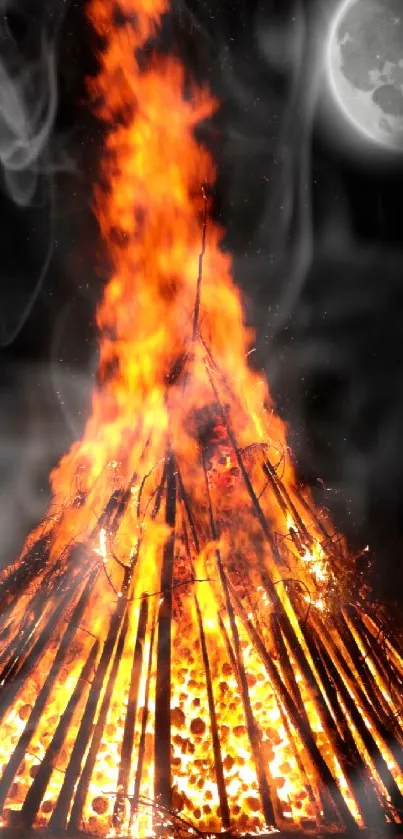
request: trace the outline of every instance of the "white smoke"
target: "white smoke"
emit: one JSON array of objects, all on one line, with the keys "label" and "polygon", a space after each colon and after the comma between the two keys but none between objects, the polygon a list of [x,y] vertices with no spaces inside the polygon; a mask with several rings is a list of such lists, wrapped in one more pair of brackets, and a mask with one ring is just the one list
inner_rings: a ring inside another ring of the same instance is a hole
[{"label": "white smoke", "polygon": [[8,22],[7,11],[2,9],[0,32],[2,43],[2,52],[0,58],[0,161],[8,194],[13,201],[20,206],[26,207],[34,197],[38,174],[49,169],[49,145],[54,124],[57,106],[56,47],[55,35],[47,32],[45,26],[39,36],[40,43],[37,56],[31,59],[23,54]]},{"label": "white smoke", "polygon": [[[79,439],[82,433],[85,419],[89,412],[91,395],[93,391],[98,361],[98,353],[95,347],[85,360],[81,359],[81,364],[75,360],[76,348],[70,337],[75,333],[80,320],[80,307],[82,300],[74,298],[61,308],[55,321],[53,329],[49,371],[50,381],[59,406],[72,439]],[[91,303],[95,309],[95,299]]]},{"label": "white smoke", "polygon": [[50,381],[46,364],[20,364],[8,365],[7,372],[2,374],[0,425],[0,525],[2,536],[0,547],[0,569],[17,556],[28,533],[43,517],[50,499],[48,476],[63,452],[68,450],[71,443],[71,436],[56,401]]},{"label": "white smoke", "polygon": [[[0,0],[0,186],[1,212],[4,218],[3,239],[0,256],[0,347],[6,347],[13,343],[29,317],[48,271],[54,248],[54,176],[55,172],[72,168],[72,162],[61,148],[60,138],[54,137],[58,105],[57,48],[65,6],[64,0],[50,0],[45,4],[35,3],[31,0]],[[9,224],[17,244],[9,245],[6,233]]]}]

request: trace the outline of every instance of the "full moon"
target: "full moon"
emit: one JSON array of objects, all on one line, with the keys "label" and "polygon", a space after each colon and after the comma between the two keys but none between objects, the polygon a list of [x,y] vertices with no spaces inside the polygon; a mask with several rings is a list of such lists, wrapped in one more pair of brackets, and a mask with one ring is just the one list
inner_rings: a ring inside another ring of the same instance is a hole
[{"label": "full moon", "polygon": [[340,109],[354,127],[373,142],[403,152],[403,0],[343,0],[337,9],[330,27],[327,51],[327,68],[331,90]]}]

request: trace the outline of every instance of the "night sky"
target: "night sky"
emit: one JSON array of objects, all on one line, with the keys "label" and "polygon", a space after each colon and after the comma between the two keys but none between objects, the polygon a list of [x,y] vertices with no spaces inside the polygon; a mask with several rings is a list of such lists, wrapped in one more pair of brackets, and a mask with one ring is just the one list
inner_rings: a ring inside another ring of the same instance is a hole
[{"label": "night sky", "polygon": [[[290,427],[289,437],[299,476],[312,487],[317,500],[327,506],[355,550],[370,543],[372,562],[367,578],[392,610],[402,605],[403,465],[401,442],[403,423],[403,215],[401,209],[403,166],[397,157],[372,152],[365,139],[350,142],[341,120],[332,121],[322,95],[316,101],[312,92],[317,82],[316,60],[323,40],[323,22],[316,2],[247,2],[175,0],[159,44],[180,54],[193,77],[208,82],[223,104],[218,116],[200,130],[201,139],[215,151],[219,176],[214,195],[215,215],[227,229],[226,247],[233,253],[235,275],[245,294],[248,318],[258,326],[256,364],[266,368],[276,405]],[[48,497],[48,472],[80,431],[88,407],[96,363],[94,312],[108,269],[91,209],[91,184],[96,180],[103,130],[91,114],[85,94],[84,76],[96,71],[94,36],[84,18],[85,2],[57,0],[18,2],[10,9],[0,3],[2,80],[0,96],[0,256],[1,274],[0,297],[0,483],[1,563],[10,561],[28,531],[44,511]],[[25,142],[12,146],[17,134]]]}]

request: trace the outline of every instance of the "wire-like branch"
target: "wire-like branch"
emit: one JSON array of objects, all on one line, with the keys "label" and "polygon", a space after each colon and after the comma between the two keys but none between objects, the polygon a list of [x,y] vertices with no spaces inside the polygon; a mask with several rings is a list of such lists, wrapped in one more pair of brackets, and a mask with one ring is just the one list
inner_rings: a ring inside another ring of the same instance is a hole
[{"label": "wire-like branch", "polygon": [[164,589],[151,593],[144,593],[137,598],[136,599],[150,598],[164,595],[168,591],[173,591],[179,588],[189,585],[197,583],[209,582],[210,583],[214,581],[210,578],[197,578],[193,577],[174,584],[168,589]]},{"label": "wire-like branch", "polygon": [[206,190],[204,185],[202,185],[201,190],[203,198],[204,204],[202,231],[202,245],[198,262],[198,274],[196,290],[196,296],[193,317],[192,342],[196,340],[198,332],[198,327],[200,311],[201,290],[203,275],[203,263],[206,247],[207,221],[207,214],[208,206]]}]

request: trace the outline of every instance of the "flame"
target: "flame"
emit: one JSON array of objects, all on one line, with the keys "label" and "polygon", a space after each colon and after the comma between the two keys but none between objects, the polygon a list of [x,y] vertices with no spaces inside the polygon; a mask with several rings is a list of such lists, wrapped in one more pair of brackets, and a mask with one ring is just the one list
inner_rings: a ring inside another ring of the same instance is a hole
[{"label": "flame", "polygon": [[[18,560],[0,578],[4,617],[0,654],[2,670],[0,703],[2,824],[86,832],[94,836],[176,836],[199,831],[254,835],[279,828],[331,831],[369,822],[355,774],[364,772],[385,823],[401,823],[400,796],[403,792],[399,690],[403,676],[403,658],[388,640],[387,655],[378,646],[377,629],[365,615],[340,610],[332,617],[337,563],[347,561],[343,543],[296,485],[282,423],[275,418],[266,382],[247,366],[254,336],[244,323],[241,296],[232,279],[231,260],[221,247],[222,231],[206,216],[215,171],[211,156],[196,140],[195,128],[218,108],[209,91],[191,85],[179,60],[158,54],[153,41],[168,7],[164,0],[90,0],[87,12],[100,40],[100,71],[87,84],[95,112],[107,127],[99,181],[93,201],[112,271],[96,316],[100,336],[98,382],[85,432],[52,473],[53,504],[44,522],[31,534]],[[387,714],[395,714],[396,749],[388,738]]]}]

